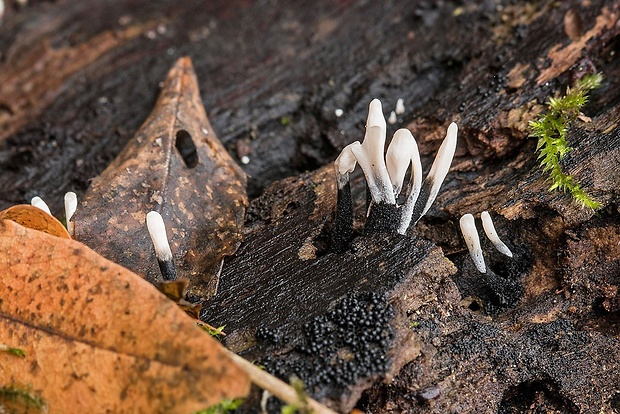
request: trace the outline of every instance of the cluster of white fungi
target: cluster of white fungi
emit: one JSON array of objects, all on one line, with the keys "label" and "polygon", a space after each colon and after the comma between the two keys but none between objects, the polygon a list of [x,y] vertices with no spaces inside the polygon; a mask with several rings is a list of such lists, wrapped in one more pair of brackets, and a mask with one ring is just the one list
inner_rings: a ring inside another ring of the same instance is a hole
[{"label": "cluster of white fungi", "polygon": [[[374,99],[369,106],[365,135],[362,143],[357,141],[345,147],[335,162],[335,167],[338,189],[337,211],[332,243],[336,251],[344,250],[350,241],[353,225],[353,208],[349,176],[358,163],[364,174],[370,198],[364,230],[367,234],[377,232],[405,234],[412,223],[414,226],[431,207],[448,172],[456,149],[458,127],[454,122],[449,125],[446,136],[438,151],[437,155],[426,178],[422,181],[422,166],[416,141],[408,129],[400,129],[396,131],[385,154],[386,124],[381,103],[378,99]],[[404,187],[406,171],[411,167],[411,172],[403,202],[399,204],[398,200]]]}]

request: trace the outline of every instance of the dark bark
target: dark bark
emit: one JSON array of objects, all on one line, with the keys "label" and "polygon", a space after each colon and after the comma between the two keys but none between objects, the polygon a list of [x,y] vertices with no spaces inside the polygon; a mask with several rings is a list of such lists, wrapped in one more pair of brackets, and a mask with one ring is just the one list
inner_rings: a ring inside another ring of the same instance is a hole
[{"label": "dark bark", "polygon": [[[284,375],[297,368],[312,387],[310,393],[348,410],[367,387],[357,406],[376,412],[520,412],[524,411],[593,412],[620,410],[620,312],[617,291],[620,284],[620,226],[618,204],[620,177],[620,85],[618,3],[604,0],[530,3],[510,2],[301,2],[293,6],[283,2],[122,2],[35,2],[22,9],[9,7],[0,30],[0,209],[40,194],[59,214],[63,192],[73,189],[81,196],[89,184],[114,158],[153,108],[160,82],[179,55],[192,56],[205,106],[221,142],[236,156],[248,155],[249,193],[255,198],[246,221],[245,240],[236,255],[224,263],[219,293],[204,305],[207,322],[227,325],[228,344],[249,358],[268,359],[268,366]],[[407,111],[388,130],[388,137],[400,126],[412,130],[427,170],[450,121],[458,122],[460,130],[456,158],[435,204],[407,237],[362,235],[365,193],[359,176],[351,182],[357,220],[351,249],[337,254],[328,250],[337,192],[331,166],[301,176],[333,161],[341,147],[362,138],[367,104],[375,97],[382,99],[387,112],[403,97]],[[561,166],[604,206],[596,213],[578,208],[566,194],[548,191],[549,184],[537,163],[534,139],[528,139],[528,122],[544,110],[548,97],[561,95],[585,67],[604,73],[604,86],[594,92],[584,112],[593,122],[577,122],[567,136],[572,149]],[[320,336],[307,333],[316,326],[339,327],[328,315],[350,302],[373,310],[371,291],[379,295],[383,315],[390,315],[388,346],[383,348],[371,339],[367,346],[386,356],[391,363],[357,371],[357,379],[340,384],[317,380],[315,369],[324,356],[336,351],[336,365],[350,357],[339,344],[324,355],[305,351]],[[458,218],[465,213],[477,214],[489,209],[499,233],[516,255],[511,261],[482,245],[490,272],[481,277],[470,260],[458,230]],[[396,375],[389,387],[380,380]],[[278,358],[297,365],[278,364]]]}]

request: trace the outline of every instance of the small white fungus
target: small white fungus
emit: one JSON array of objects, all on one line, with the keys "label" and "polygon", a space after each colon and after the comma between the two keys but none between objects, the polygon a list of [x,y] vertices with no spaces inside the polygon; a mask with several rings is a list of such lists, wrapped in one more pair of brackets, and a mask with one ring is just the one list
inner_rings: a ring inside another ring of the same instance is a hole
[{"label": "small white fungus", "polygon": [[40,209],[51,215],[51,212],[48,206],[40,197],[36,196],[31,199],[31,205]]},{"label": "small white fungus", "polygon": [[167,239],[166,228],[161,215],[155,211],[151,211],[147,214],[146,221],[148,230],[155,249],[156,257],[162,261],[168,261],[172,260],[172,253]]},{"label": "small white fungus", "polygon": [[395,112],[393,111],[391,111],[390,115],[387,121],[388,123],[392,125],[396,123],[397,121],[397,117]]},{"label": "small white fungus", "polygon": [[482,224],[483,222],[483,228],[485,233],[496,249],[501,253],[509,257],[513,257],[512,253],[505,243],[501,241],[495,229],[492,219],[490,215],[486,210],[481,213]]},{"label": "small white fungus", "polygon": [[461,231],[468,249],[470,255],[476,267],[480,273],[486,273],[486,267],[476,226],[473,215],[468,213],[462,216],[459,222]]},{"label": "small white fungus", "polygon": [[64,202],[66,222],[68,232],[70,236],[74,236],[75,223],[71,220],[73,216],[77,209],[77,197],[76,193],[72,192],[67,192],[64,197]]}]

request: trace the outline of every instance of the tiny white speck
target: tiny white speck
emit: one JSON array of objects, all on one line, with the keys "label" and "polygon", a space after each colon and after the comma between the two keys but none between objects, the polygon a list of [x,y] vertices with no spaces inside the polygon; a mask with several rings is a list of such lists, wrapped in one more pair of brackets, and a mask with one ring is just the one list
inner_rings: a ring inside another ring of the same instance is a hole
[{"label": "tiny white speck", "polygon": [[393,111],[392,110],[387,122],[392,125],[396,123],[397,121],[396,113]]},{"label": "tiny white speck", "polygon": [[401,98],[399,98],[396,103],[395,113],[398,115],[402,114],[405,112],[405,108],[403,99]]},{"label": "tiny white speck", "polygon": [[165,25],[161,24],[157,26],[157,33],[161,34],[161,35],[165,34],[167,30]]},{"label": "tiny white speck", "polygon": [[247,156],[242,156],[240,160],[242,164],[246,165],[249,164],[250,160],[251,159]]},{"label": "tiny white speck", "polygon": [[156,146],[161,147],[162,145],[162,141],[161,137],[159,137],[154,140],[154,146]]},{"label": "tiny white speck", "polygon": [[342,109],[339,108],[335,110],[335,113],[336,117],[341,117],[343,114],[344,113]]},{"label": "tiny white speck", "polygon": [[151,40],[155,39],[156,36],[156,32],[154,30],[150,30],[146,33],[146,37]]},{"label": "tiny white speck", "polygon": [[207,128],[203,127],[201,130],[201,131],[204,135],[208,135],[209,132]]},{"label": "tiny white speck", "polygon": [[175,52],[173,48],[170,48],[166,50],[166,53],[169,55],[173,55]]},{"label": "tiny white speck", "polygon": [[118,22],[121,26],[125,26],[129,24],[129,22],[130,24],[132,19],[130,15],[124,15],[119,18]]}]

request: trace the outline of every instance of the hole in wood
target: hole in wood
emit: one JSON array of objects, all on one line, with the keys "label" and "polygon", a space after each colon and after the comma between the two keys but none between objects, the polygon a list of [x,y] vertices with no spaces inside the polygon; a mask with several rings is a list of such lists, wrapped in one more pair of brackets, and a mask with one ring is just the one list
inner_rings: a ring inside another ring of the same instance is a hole
[{"label": "hole in wood", "polygon": [[190,134],[185,130],[179,130],[176,134],[175,145],[181,156],[187,168],[195,168],[198,164],[198,159],[197,150],[192,138]]}]

